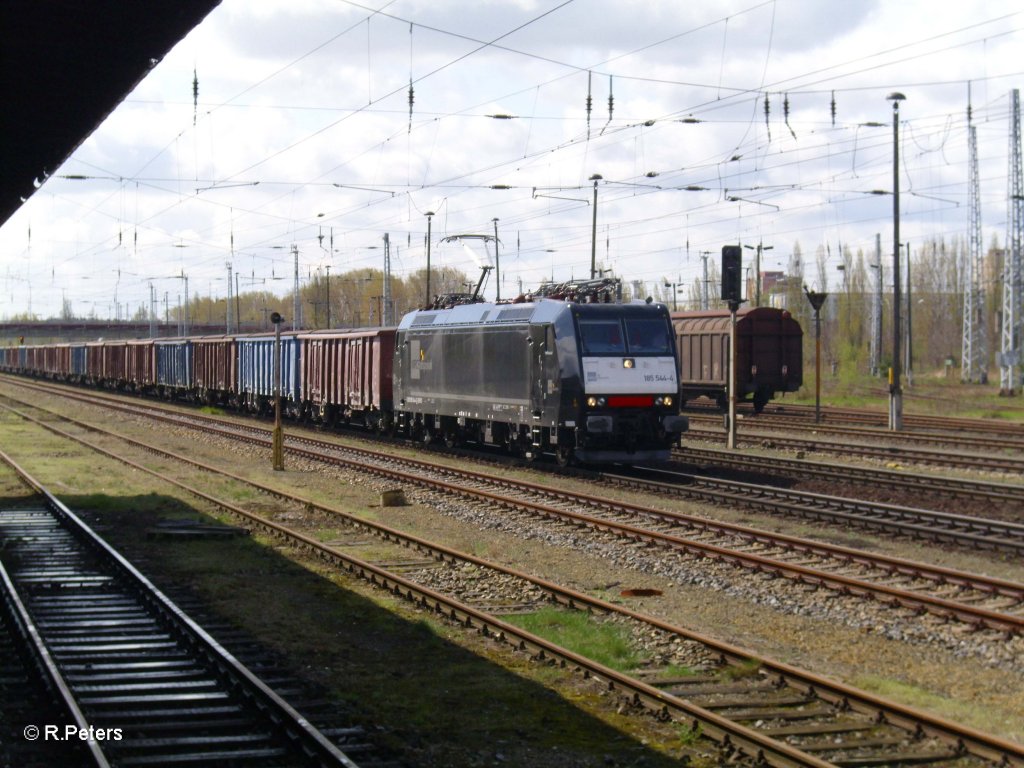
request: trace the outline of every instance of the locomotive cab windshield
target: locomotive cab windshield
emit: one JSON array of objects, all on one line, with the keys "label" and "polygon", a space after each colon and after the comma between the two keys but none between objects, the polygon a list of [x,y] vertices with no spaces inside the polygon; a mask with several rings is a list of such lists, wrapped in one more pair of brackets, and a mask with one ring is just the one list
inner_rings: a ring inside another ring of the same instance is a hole
[{"label": "locomotive cab windshield", "polygon": [[623,354],[639,354],[669,356],[673,354],[669,330],[661,319],[637,318],[623,318],[625,319],[596,320],[580,319],[579,326],[584,355]]}]

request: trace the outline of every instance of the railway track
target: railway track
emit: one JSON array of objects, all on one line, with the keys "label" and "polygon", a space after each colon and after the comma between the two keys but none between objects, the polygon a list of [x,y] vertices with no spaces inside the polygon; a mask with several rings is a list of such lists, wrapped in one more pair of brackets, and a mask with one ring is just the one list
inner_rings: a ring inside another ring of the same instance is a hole
[{"label": "railway track", "polygon": [[[679,498],[736,506],[818,520],[875,531],[885,531],[913,538],[976,548],[1024,553],[1024,525],[1011,521],[991,520],[974,516],[936,512],[929,510],[792,490],[765,485],[746,483],[677,471],[675,483],[646,480],[634,473],[631,477],[607,475],[608,479],[659,494],[666,494]],[[45,391],[82,402],[98,404],[170,423],[184,423],[201,430],[231,429],[233,433],[266,438],[271,431],[256,425],[244,425],[191,412],[187,413],[153,404],[139,405],[119,399],[69,388],[41,387],[37,391]],[[1016,486],[936,477],[933,491],[972,495],[987,489],[996,494],[1000,492],[1020,494]],[[859,476],[872,483],[890,481],[895,474],[843,467],[854,477]],[[303,445],[333,447],[335,443],[302,437]],[[808,466],[803,463],[778,459],[782,466]],[[736,456],[729,452],[712,452],[715,457]],[[682,453],[700,453],[700,449],[687,447]],[[288,439],[293,442],[301,439],[291,434]],[[750,462],[758,461],[757,457],[745,457]]]},{"label": "railway track", "polygon": [[[459,495],[503,509],[584,527],[623,539],[647,542],[686,557],[705,558],[760,572],[772,573],[802,583],[872,599],[891,608],[907,608],[1012,634],[1024,631],[1024,585],[784,535],[623,502],[610,501],[606,497],[572,493],[556,488],[322,441],[289,436],[285,441],[285,451],[296,457],[335,464],[404,483]],[[750,489],[787,495],[794,492],[726,481],[726,492],[659,483],[635,477],[605,475],[620,483],[668,492],[712,496],[719,501],[750,503]],[[190,414],[182,421],[161,413],[162,421],[205,430],[219,436],[270,447],[270,432],[254,426],[239,429],[202,423],[206,420]],[[805,507],[809,498],[819,503],[829,501],[852,507],[862,502],[799,493]],[[1001,530],[1010,530],[1024,541],[1024,526],[999,523]],[[158,447],[121,437],[147,450],[163,453]],[[781,503],[768,497],[755,503],[774,507]],[[115,434],[78,422],[89,430]],[[913,529],[921,526],[906,522],[903,527]]]},{"label": "railway track", "polygon": [[[738,425],[737,438],[738,445],[758,443],[773,447],[850,456],[877,458],[892,462],[927,465],[1019,474],[1024,473],[1024,456],[969,453],[913,447],[913,438],[884,430],[862,433],[854,433],[845,428],[835,427],[821,431],[814,425],[814,432],[826,432],[836,435],[835,439],[815,439],[779,434],[787,428],[766,426],[764,422],[751,423],[745,420]],[[725,434],[721,428],[721,418],[697,417],[690,415],[689,437],[724,442]],[[878,438],[873,442],[855,442],[849,438],[855,434],[865,438]],[[954,447],[960,444],[952,440],[945,440],[946,444]],[[891,444],[893,440],[900,441],[900,445]]]},{"label": "railway track", "polygon": [[[40,665],[40,658],[32,654],[32,625],[24,620],[24,608],[11,588],[9,575],[0,561],[0,689],[6,694],[0,698],[0,764],[7,766],[85,766],[97,763],[87,743],[76,740],[65,742],[31,740],[27,738],[40,723],[52,724],[62,735],[68,726],[77,727],[61,691],[54,686],[48,668]],[[17,695],[6,695],[7,691],[17,692]]]},{"label": "railway track", "polygon": [[[903,413],[903,421],[906,428],[921,430],[961,431],[982,434],[992,434],[1020,440],[1021,424],[974,418],[951,417],[923,414]],[[822,419],[827,423],[850,423],[878,427],[886,427],[888,423],[888,414],[883,411],[833,406],[826,406],[821,409]],[[761,415],[796,417],[806,421],[813,420],[815,412],[814,406],[797,404],[777,405],[768,405]]]},{"label": "railway track", "polygon": [[853,483],[877,488],[882,487],[914,494],[937,495],[946,500],[964,501],[983,500],[999,506],[1014,519],[1020,519],[1024,506],[1024,485],[945,477],[935,475],[812,461],[772,456],[744,454],[726,450],[702,448],[689,445],[674,452],[674,458],[680,462],[701,467],[721,467],[740,471],[828,481],[834,483]]},{"label": "railway track", "polygon": [[[963,432],[980,436],[994,436],[1021,443],[1021,423],[979,418],[953,417],[925,414],[903,413],[904,430],[917,431]],[[822,423],[833,425],[847,424],[888,429],[888,414],[883,410],[823,405],[820,410]],[[745,417],[768,421],[779,420],[798,421],[812,427],[815,423],[815,406],[792,403],[769,403],[760,414],[756,414],[748,403],[739,403],[737,411]],[[696,415],[714,415],[721,419],[721,411],[716,403],[699,399],[686,402],[686,412]]]},{"label": "railway track", "polygon": [[[363,533],[370,532],[403,550],[415,549],[419,555],[456,571],[468,564],[474,571],[473,590],[478,593],[480,572],[503,583],[503,591],[520,597],[536,589],[564,606],[633,625],[659,633],[666,642],[691,646],[690,655],[704,659],[694,674],[679,678],[666,669],[629,673],[616,672],[522,630],[467,601],[428,586],[438,580],[439,567],[405,568],[402,574],[359,559],[312,536],[250,512],[170,477],[167,481],[236,514],[248,523],[299,545],[392,593],[484,634],[506,642],[540,660],[573,668],[621,698],[625,706],[646,707],[662,718],[675,720],[695,735],[713,740],[723,760],[732,763],[778,766],[855,766],[927,763],[944,768],[1024,765],[1024,746],[996,738],[890,702],[839,683],[748,652],[632,610],[431,542],[276,489],[247,481],[213,467],[203,470],[229,477],[289,501],[313,513],[325,513]],[[103,451],[150,475],[162,475],[129,459]],[[176,457],[195,467],[198,462]]]},{"label": "railway track", "polygon": [[65,711],[64,723],[38,722],[25,728],[25,738],[31,738],[29,727],[42,742],[78,739],[89,749],[92,765],[183,765],[220,762],[251,765],[340,766],[355,768],[356,764],[184,614],[72,512],[0,450],[0,460],[12,467],[44,500],[45,506],[0,511],[0,542],[3,552],[5,602],[13,607],[37,664],[47,671],[49,687],[60,692]]}]

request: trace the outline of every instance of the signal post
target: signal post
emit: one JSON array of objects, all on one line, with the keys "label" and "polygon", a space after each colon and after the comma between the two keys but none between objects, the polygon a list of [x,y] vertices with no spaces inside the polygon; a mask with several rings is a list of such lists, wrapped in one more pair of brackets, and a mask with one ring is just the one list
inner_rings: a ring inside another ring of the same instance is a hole
[{"label": "signal post", "polygon": [[742,248],[738,245],[722,247],[722,270],[721,299],[726,301],[730,312],[729,357],[727,388],[728,411],[726,416],[727,424],[727,448],[731,450],[736,448],[736,315],[740,305],[744,302],[742,295]]},{"label": "signal post", "polygon": [[275,327],[275,340],[273,354],[273,372],[274,416],[275,414],[274,427],[272,433],[272,457],[273,469],[277,471],[284,471],[283,452],[283,437],[281,407],[281,392],[282,388],[281,373],[281,361],[280,326],[283,319],[279,313],[273,312],[269,318]]}]

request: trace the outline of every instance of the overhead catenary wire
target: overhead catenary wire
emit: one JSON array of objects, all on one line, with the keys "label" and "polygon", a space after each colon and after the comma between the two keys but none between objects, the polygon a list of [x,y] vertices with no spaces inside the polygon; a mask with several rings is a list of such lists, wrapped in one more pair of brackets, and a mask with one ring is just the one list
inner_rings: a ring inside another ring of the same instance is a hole
[{"label": "overhead catenary wire", "polygon": [[[497,172],[513,165],[515,161],[521,161],[525,159],[518,151],[515,158],[498,158],[495,162],[482,164],[461,175],[447,175],[441,182],[457,181],[459,179],[466,179],[467,183],[461,185],[453,184],[436,183],[434,179],[423,176],[423,188],[427,190],[434,189],[439,190],[448,187],[454,188],[458,187],[465,191],[482,188],[487,185],[476,183],[471,183],[473,176],[490,171]],[[289,216],[270,213],[269,210],[258,210],[266,204],[261,202],[258,206],[235,205],[238,211],[245,213],[250,212],[254,215],[267,216],[269,220],[277,219],[283,224],[289,225],[290,231],[295,232],[309,224],[300,218],[296,219]],[[641,122],[631,126],[622,124],[618,121],[614,126],[610,127],[606,124],[609,129],[606,135],[612,142],[621,141],[635,142],[639,131],[643,130]],[[769,161],[776,157],[782,160],[783,154],[776,155],[762,148],[758,156],[759,160],[757,164],[758,171],[763,173],[784,168],[784,163],[773,163]],[[572,152],[580,146],[579,141],[570,140],[555,147],[547,146],[539,148],[535,156],[540,159],[545,151]],[[732,174],[728,172],[729,166],[729,160],[716,159],[707,167],[724,168],[727,172],[722,174],[722,183],[719,188],[727,186],[731,183]],[[185,203],[199,202],[206,206],[220,206],[224,205],[221,201],[206,199],[199,201],[186,198]],[[410,119],[405,128],[407,134],[414,134],[418,125],[414,124],[410,113]],[[299,178],[295,182],[297,187],[303,187],[316,183],[312,180]],[[437,122],[432,117],[428,120],[422,121],[419,125],[423,127],[435,127],[435,136]],[[265,242],[272,242],[274,238],[272,225],[265,227],[267,234]],[[744,147],[749,147],[746,151],[753,152],[757,144],[749,145],[743,144],[737,151],[744,151]],[[372,207],[385,206],[384,200],[380,202],[368,202],[364,204]],[[194,241],[197,247],[206,242],[204,235],[200,232],[200,238]],[[544,221],[544,216],[527,216],[525,220]],[[160,222],[160,212],[156,212],[148,221]],[[801,190],[810,187],[811,179],[807,179],[800,186]],[[216,181],[221,184],[225,184],[231,181],[231,177],[225,177]],[[682,168],[677,171],[677,175],[685,175],[691,171]],[[811,162],[814,155],[804,155],[804,162]],[[800,129],[802,124],[795,121],[790,127]],[[614,74],[616,78],[629,79],[627,75]],[[933,134],[922,131],[920,137],[925,138]],[[638,193],[634,188],[629,194],[635,197]],[[616,200],[616,196],[611,196],[608,202],[610,203]],[[539,93],[539,86],[534,87],[534,94]],[[166,209],[171,210],[177,206],[177,202]],[[623,218],[623,226],[628,226],[629,222]],[[664,130],[660,125],[653,130],[658,131]],[[268,180],[263,180],[263,184],[268,185],[272,183]],[[844,89],[836,89],[842,97]],[[87,243],[83,246],[87,251],[91,245]],[[793,152],[793,147],[787,147],[787,152]],[[413,185],[407,185],[408,190],[414,190]],[[457,199],[459,195],[448,195],[453,199]],[[365,229],[370,230],[368,225],[360,225]],[[346,213],[342,209],[340,216],[344,217]],[[920,124],[915,117],[915,125]],[[776,6],[772,4],[773,14]],[[417,110],[417,119],[420,115],[419,110]],[[383,142],[377,148],[383,148]],[[806,129],[801,129],[802,136]],[[708,127],[715,125],[712,121]],[[866,164],[863,168],[870,168]],[[613,222],[609,226],[616,226]],[[214,262],[212,258],[206,260]],[[741,171],[738,176],[743,176]],[[287,185],[289,181],[283,181]],[[347,210],[355,210],[354,207]],[[452,113],[441,113],[444,115]],[[363,204],[357,206],[362,208]],[[611,95],[611,88],[608,93]],[[609,77],[613,76],[609,73]]]}]

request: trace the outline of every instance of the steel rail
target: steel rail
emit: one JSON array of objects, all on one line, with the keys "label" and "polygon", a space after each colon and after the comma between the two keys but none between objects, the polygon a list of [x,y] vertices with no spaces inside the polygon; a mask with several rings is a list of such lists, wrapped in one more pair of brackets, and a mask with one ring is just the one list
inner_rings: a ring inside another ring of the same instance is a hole
[{"label": "steel rail", "polygon": [[673,455],[676,461],[699,465],[710,465],[734,468],[746,471],[765,471],[793,476],[847,481],[901,489],[909,489],[965,498],[1024,504],[1024,484],[999,483],[961,478],[954,478],[869,467],[865,467],[772,456],[741,454],[721,449],[703,448],[688,445],[674,451]]},{"label": "steel rail", "polygon": [[[702,724],[702,732],[721,744],[727,750],[783,768],[826,768],[831,764],[668,693],[654,686],[602,665],[468,605],[378,566],[328,546],[312,538],[145,466],[24,414],[17,413],[23,418],[144,473],[157,478],[235,515],[270,533],[281,536],[343,566],[347,571],[399,596],[436,611],[468,628],[475,628],[486,636],[494,636],[544,659],[547,654],[609,685],[612,690],[620,688],[632,694],[635,703],[641,703],[656,712],[667,714],[670,709]],[[131,444],[231,478],[277,496],[287,496],[282,492],[159,448],[121,437]],[[288,496],[306,506],[350,518],[345,513],[296,497]],[[387,535],[393,539],[405,536],[393,528]],[[381,530],[383,526],[364,524]]]},{"label": "steel rail", "polygon": [[[118,574],[128,581],[146,604],[168,620],[185,637],[201,656],[212,663],[238,685],[245,696],[274,723],[285,730],[289,741],[319,765],[359,768],[355,763],[289,704],[240,662],[200,626],[193,621],[145,576],[93,531],[89,526],[1,449],[0,461],[10,466],[23,482],[44,500],[45,505],[61,524],[72,532],[73,536],[115,568]],[[66,688],[66,693],[71,696],[70,688]]]},{"label": "steel rail", "polygon": [[[14,622],[16,631],[20,634],[23,642],[28,649],[44,683],[55,695],[66,716],[74,723],[79,732],[91,733],[88,720],[82,712],[67,682],[64,678],[43,640],[39,630],[25,606],[12,579],[2,561],[0,561],[0,579],[2,583],[3,599]],[[110,764],[99,743],[95,738],[88,738],[85,743],[91,763],[98,768],[110,768]],[[9,458],[0,449],[0,461],[9,462]]]},{"label": "steel rail", "polygon": [[[588,504],[619,513],[643,516],[740,537],[744,539],[836,559],[844,564],[859,563],[886,570],[887,575],[903,574],[929,579],[938,584],[959,584],[991,594],[1005,595],[1019,601],[1024,597],[1024,585],[933,566],[763,531],[757,529],[560,490],[551,487],[408,459],[377,452],[326,445],[316,440],[303,441],[322,447],[348,451],[378,460],[409,465],[407,471],[366,463],[365,459],[350,459],[304,448],[286,440],[286,451],[314,461],[339,463],[367,473],[495,504],[501,508],[525,509],[544,518],[566,520],[625,538],[661,544],[694,556],[705,557],[790,578],[858,596],[869,596],[892,605],[927,611],[944,618],[953,618],[978,626],[1014,633],[1024,632],[1024,618],[936,597],[723,547],[531,501],[511,499],[507,492],[526,490],[557,501]],[[138,447],[202,467],[199,462],[131,438],[77,422],[90,430],[110,434]],[[495,491],[475,489],[428,477],[428,471],[446,473],[499,488]],[[209,431],[269,447],[270,438],[239,434],[210,427]],[[37,421],[17,411],[22,417]]]},{"label": "steel rail", "polygon": [[[904,414],[904,427],[912,434],[918,431],[948,431],[955,430],[974,433],[981,439],[991,435],[1017,442],[1024,448],[1024,437],[1020,432],[1024,425],[979,418],[943,416],[924,414]],[[882,411],[839,406],[823,406],[821,408],[821,423],[833,425],[847,424],[887,428],[887,414]],[[791,420],[803,423],[812,428],[816,425],[810,423],[815,417],[815,406],[796,403],[783,404],[777,403],[768,404],[761,413],[756,413],[748,403],[739,403],[739,408],[743,414],[757,420],[773,421],[780,420]],[[693,415],[721,415],[718,405],[694,400],[686,402],[686,410]]]},{"label": "steel rail", "polygon": [[686,484],[660,482],[629,475],[602,474],[621,483],[648,490],[707,501],[736,503],[763,511],[797,514],[814,519],[827,519],[869,529],[895,531],[917,538],[950,543],[967,543],[982,549],[1024,552],[1024,524],[942,512],[749,483],[654,467],[641,470],[647,472],[668,475]]},{"label": "steel rail", "polygon": [[[1024,450],[1024,442],[1018,439],[974,436],[959,434],[938,434],[930,432],[895,432],[879,427],[868,427],[849,425],[838,425],[823,423],[810,423],[800,420],[786,420],[781,417],[774,417],[769,420],[762,421],[758,418],[754,429],[770,433],[798,430],[845,437],[856,436],[867,439],[878,438],[901,445],[914,444],[926,444],[940,446],[966,446],[976,449],[999,449],[1019,452]],[[691,416],[699,423],[721,423],[721,420],[711,416]]]},{"label": "steel rail", "polygon": [[[952,466],[991,471],[1024,472],[1024,458],[1006,457],[993,455],[951,454],[946,451],[888,445],[866,444],[845,441],[841,443],[787,436],[783,440],[773,433],[760,434],[755,431],[742,431],[740,439],[782,441],[785,448],[798,448],[813,452],[836,453],[924,463],[939,466]],[[138,398],[129,395],[113,396],[94,391],[84,394],[81,389],[58,383],[0,374],[0,380],[7,379],[18,386],[59,395],[66,398],[89,402],[101,401],[119,408],[158,409],[167,407],[150,401],[144,406],[135,406],[125,402],[124,397]],[[695,427],[695,421],[691,420],[690,435],[698,439],[707,438],[719,441],[724,437],[721,430]],[[892,437],[892,433],[884,431],[880,434]]]},{"label": "steel rail", "polygon": [[[739,431],[738,438],[748,443],[769,441],[777,447],[854,456],[859,456],[928,464],[943,467],[958,467],[982,470],[1020,473],[1024,472],[1024,458],[962,453],[954,455],[946,451],[880,444],[866,444],[848,441],[818,440],[788,435],[782,436],[772,432],[759,432],[757,427],[750,429],[745,427]],[[696,427],[691,417],[691,425],[687,434],[696,439],[709,439],[721,443],[724,439],[724,433],[719,429],[707,429]]]},{"label": "steel rail", "polygon": [[[762,669],[841,708],[850,707],[918,735],[936,737],[951,746],[951,760],[966,752],[1001,766],[1024,766],[1024,745],[1004,740],[856,689],[840,682],[753,654],[744,649],[479,557],[470,555],[265,484],[259,483],[136,440],[118,436],[125,442],[246,484],[268,494],[297,503],[312,510],[331,514],[351,525],[391,541],[436,554],[441,560],[467,562],[528,581],[568,606],[624,616],[702,644],[734,663],[757,662]],[[546,653],[607,684],[610,688],[632,692],[634,703],[641,703],[664,716],[671,710],[703,723],[703,732],[724,745],[772,765],[819,766],[832,765],[632,677],[608,669],[481,611],[265,518],[52,426],[38,421],[41,426],[175,486],[257,525],[262,529],[297,542],[324,559],[339,563],[347,570],[396,595],[436,611],[466,626],[534,653],[543,660]]]},{"label": "steel rail", "polygon": [[[992,433],[1006,437],[1024,440],[1020,435],[1022,424],[1011,424],[978,418],[942,416],[927,414],[908,414],[904,413],[904,426],[925,429],[940,429],[945,430],[956,429],[981,433]],[[887,414],[882,411],[839,406],[826,406],[821,408],[822,418],[827,421],[849,419],[859,422],[881,427],[887,424]],[[799,404],[774,404],[765,408],[761,415],[774,416],[788,416],[809,419],[814,417],[814,406]]]},{"label": "steel rail", "polygon": [[[873,530],[888,530],[913,537],[948,543],[963,543],[980,548],[1024,551],[1024,526],[1008,522],[880,503],[751,484],[699,475],[684,475],[688,486],[674,486],[631,478],[628,482],[639,487],[646,482],[648,490],[715,502],[742,503],[765,511],[797,514],[814,519],[828,519]],[[169,423],[186,420],[196,429],[211,430],[210,424],[220,424],[231,430],[241,430],[257,435],[270,434],[265,428],[150,405],[141,406],[104,396],[89,396],[57,387],[60,394],[82,402],[101,402],[111,407]],[[325,441],[290,436],[290,440],[303,442],[310,445],[336,446]],[[382,457],[386,454],[365,451],[365,455]],[[1001,488],[1014,489],[1014,485],[1000,484]]]}]

